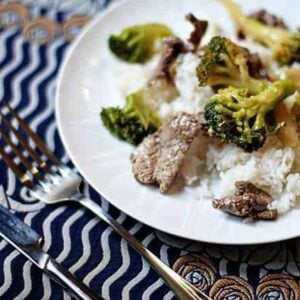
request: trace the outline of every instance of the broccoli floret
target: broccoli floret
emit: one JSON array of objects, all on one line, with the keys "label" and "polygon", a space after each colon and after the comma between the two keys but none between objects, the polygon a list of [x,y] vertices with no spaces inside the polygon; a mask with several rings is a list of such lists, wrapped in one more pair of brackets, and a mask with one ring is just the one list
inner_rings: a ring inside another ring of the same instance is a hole
[{"label": "broccoli floret", "polygon": [[273,83],[269,83],[262,91],[254,95],[250,93],[249,89],[245,88],[239,88],[231,87],[221,90],[209,100],[205,108],[205,116],[208,128],[214,132],[220,138],[225,142],[234,143],[248,152],[256,151],[263,146],[266,140],[268,132],[274,132],[284,125],[282,124],[277,124],[269,126],[266,116],[276,107],[276,105],[295,92],[296,88],[294,82],[289,80],[280,80]]},{"label": "broccoli floret", "polygon": [[289,80],[283,81],[279,81],[272,83],[265,79],[257,79],[250,76],[247,61],[247,52],[227,38],[221,37],[214,37],[203,50],[200,57],[201,61],[197,69],[197,73],[199,80],[201,86],[208,85],[215,87],[227,87],[211,98],[205,108],[205,117],[207,122],[208,128],[214,131],[216,135],[224,141],[234,143],[241,147],[248,152],[252,152],[262,147],[266,140],[268,133],[279,129],[282,124],[277,124],[270,126],[266,120],[266,116],[274,109],[277,104],[296,91],[294,82]]},{"label": "broccoli floret", "polygon": [[208,85],[217,87],[222,86],[233,86],[238,88],[245,87],[249,89],[252,94],[259,91],[264,87],[267,82],[266,80],[252,78],[249,73],[247,62],[247,54],[246,50],[237,45],[227,38],[218,36],[211,39],[211,41],[204,47],[200,56],[200,63],[197,69],[197,74],[200,86]]},{"label": "broccoli floret", "polygon": [[287,29],[282,28],[278,28],[267,25],[252,18],[248,17],[244,15],[240,6],[234,2],[230,0],[220,0],[230,13],[232,17],[240,29],[245,35],[250,37],[264,45],[273,50],[274,58],[281,64],[291,64],[296,61],[300,61],[300,32],[292,32]]},{"label": "broccoli floret", "polygon": [[167,26],[163,24],[152,23],[152,24],[139,25],[127,28],[117,35],[110,36],[109,41],[109,45],[110,49],[116,56],[122,60],[133,63],[143,63],[151,59],[156,52],[157,48],[157,41],[161,40],[166,37],[172,36],[173,34],[171,30]]},{"label": "broccoli floret", "polygon": [[142,91],[140,91],[129,95],[126,99],[126,104],[124,108],[115,107],[103,108],[100,114],[103,123],[106,128],[115,136],[120,139],[128,142],[135,145],[139,144],[144,138],[146,136],[154,132],[159,128],[160,124],[160,119],[156,113],[149,104],[144,101],[144,96]]}]

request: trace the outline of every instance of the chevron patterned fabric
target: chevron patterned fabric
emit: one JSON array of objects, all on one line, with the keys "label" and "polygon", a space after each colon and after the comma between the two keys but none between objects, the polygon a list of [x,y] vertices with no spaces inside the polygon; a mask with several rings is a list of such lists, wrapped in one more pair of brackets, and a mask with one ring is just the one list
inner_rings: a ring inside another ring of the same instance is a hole
[{"label": "chevron patterned fabric", "polygon": [[[54,117],[54,98],[57,74],[71,41],[94,14],[108,6],[113,1],[105,0],[21,0],[17,1],[0,1],[0,101],[9,101],[64,163],[70,164],[59,138]],[[0,204],[9,208],[44,237],[44,250],[106,299],[161,300],[175,299],[173,294],[159,277],[137,253],[109,227],[84,209],[75,205],[61,206],[49,206],[30,198],[25,189],[20,185],[11,172],[0,159]],[[86,184],[82,188],[83,192],[97,202],[166,263],[200,289],[207,292],[213,299],[300,299],[300,239],[265,246],[233,247],[197,243],[173,237],[145,226],[128,217],[110,205]],[[0,239],[0,299],[10,300],[37,299],[71,299],[64,291],[4,241]],[[0,138],[0,147],[4,146]]]}]

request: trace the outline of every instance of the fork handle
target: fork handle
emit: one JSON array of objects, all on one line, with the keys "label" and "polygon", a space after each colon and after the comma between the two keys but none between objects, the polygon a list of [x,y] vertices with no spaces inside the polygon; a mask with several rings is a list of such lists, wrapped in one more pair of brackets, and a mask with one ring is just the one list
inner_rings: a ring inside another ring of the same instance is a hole
[{"label": "fork handle", "polygon": [[173,291],[179,299],[190,300],[197,300],[201,299],[210,300],[212,299],[191,284],[185,280],[179,275],[169,267],[165,264],[154,254],[141,243],[131,234],[119,223],[109,215],[97,204],[90,199],[82,197],[83,198],[78,199],[79,203],[88,209],[104,221],[109,225],[127,241],[130,246],[140,253],[142,257],[146,259],[150,265],[164,280]]}]

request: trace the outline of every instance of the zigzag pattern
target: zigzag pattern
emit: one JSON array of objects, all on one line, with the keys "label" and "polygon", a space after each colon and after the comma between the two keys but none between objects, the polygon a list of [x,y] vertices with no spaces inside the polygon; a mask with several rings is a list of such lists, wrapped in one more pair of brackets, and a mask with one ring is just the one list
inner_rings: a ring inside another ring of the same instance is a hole
[{"label": "zigzag pattern", "polygon": [[[129,248],[125,241],[120,239],[113,231],[102,222],[84,209],[72,206],[49,207],[30,198],[20,186],[12,172],[5,167],[4,163],[0,159],[0,171],[1,181],[9,198],[9,204],[24,221],[45,237],[44,249],[84,282],[108,299],[171,299],[173,295],[158,277],[141,258],[135,251]],[[22,115],[63,161],[69,161],[58,138],[54,117],[54,97],[56,78],[60,66],[69,44],[61,38],[57,39],[46,45],[41,46],[26,42],[19,31],[14,29],[0,30],[0,101],[7,100],[20,111]],[[5,242],[0,241],[0,299],[71,299],[60,288]],[[115,209],[111,207],[85,184],[84,193],[99,202],[134,234],[150,248],[155,241],[154,234]],[[93,6],[90,10],[87,6],[88,1],[65,0],[62,7],[70,12],[74,7],[74,2],[78,3],[76,13],[82,9],[91,13],[100,7],[104,7],[111,1],[90,1]],[[162,248],[160,253],[167,262],[167,248]],[[40,9],[35,6],[33,14],[38,16]]]}]

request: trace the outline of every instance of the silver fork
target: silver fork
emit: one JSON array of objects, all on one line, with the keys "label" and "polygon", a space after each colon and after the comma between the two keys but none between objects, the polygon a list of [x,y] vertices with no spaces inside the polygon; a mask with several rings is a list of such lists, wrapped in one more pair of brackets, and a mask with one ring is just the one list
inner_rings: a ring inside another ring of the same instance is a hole
[{"label": "silver fork", "polygon": [[[48,204],[71,201],[79,203],[95,214],[109,225],[127,241],[141,256],[147,260],[150,265],[164,280],[173,291],[179,299],[212,299],[180,276],[164,263],[132,235],[119,223],[108,214],[98,205],[90,199],[85,197],[79,190],[82,179],[77,173],[67,166],[61,163],[51,151],[47,147],[41,139],[26,123],[15,110],[7,104],[0,111],[0,115],[3,124],[0,127],[0,133],[3,140],[9,147],[0,147],[0,153],[3,159],[19,179],[29,190],[32,196]],[[12,119],[16,120],[19,126],[34,143],[35,147],[30,146],[25,137],[12,123]],[[17,138],[18,144],[14,143],[10,137],[6,132],[3,125]],[[19,162],[12,158],[12,156],[18,158]],[[41,156],[37,150],[44,154]]]}]

